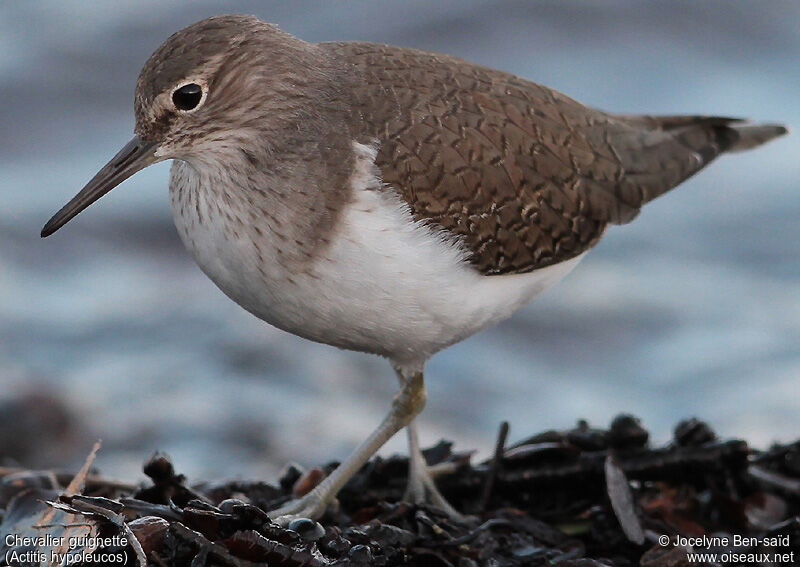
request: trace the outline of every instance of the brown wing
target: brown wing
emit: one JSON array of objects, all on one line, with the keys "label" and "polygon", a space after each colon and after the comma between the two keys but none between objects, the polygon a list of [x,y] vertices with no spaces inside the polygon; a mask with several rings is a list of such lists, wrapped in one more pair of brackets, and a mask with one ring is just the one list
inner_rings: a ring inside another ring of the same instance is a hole
[{"label": "brown wing", "polygon": [[427,219],[462,238],[472,252],[472,262],[482,274],[522,273],[566,260],[590,248],[599,240],[608,223],[625,223],[635,218],[641,206],[699,170],[725,148],[728,119],[693,117],[656,118],[615,116],[591,109],[549,88],[500,72],[442,55],[382,45],[357,43],[321,44],[349,65],[354,77],[354,133],[364,141],[379,141],[378,163],[384,182],[403,195],[416,219]]}]

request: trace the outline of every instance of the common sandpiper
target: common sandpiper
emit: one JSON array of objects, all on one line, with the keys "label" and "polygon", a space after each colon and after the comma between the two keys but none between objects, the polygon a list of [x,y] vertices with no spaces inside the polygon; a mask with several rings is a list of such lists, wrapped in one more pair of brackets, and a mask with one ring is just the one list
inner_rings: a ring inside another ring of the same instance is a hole
[{"label": "common sandpiper", "polygon": [[349,458],[307,495],[270,513],[282,522],[298,516],[318,518],[350,477],[393,435],[405,426],[411,451],[407,500],[428,502],[456,514],[436,489],[419,447],[414,420],[425,404],[423,366],[434,353],[508,317],[567,274],[600,239],[609,225],[630,223],[644,205],[699,171],[721,154],[750,149],[787,132],[783,126],[712,116],[655,116],[610,114],[584,105],[552,89],[509,74],[445,55],[374,43],[308,43],[252,16],[228,15],[204,19],[172,35],[146,62],[135,87],[135,136],[41,231],[47,237],[132,174],[156,162],[172,159],[169,194],[177,232],[201,268],[226,295],[264,321],[307,339],[388,358],[401,383],[387,416]]}]

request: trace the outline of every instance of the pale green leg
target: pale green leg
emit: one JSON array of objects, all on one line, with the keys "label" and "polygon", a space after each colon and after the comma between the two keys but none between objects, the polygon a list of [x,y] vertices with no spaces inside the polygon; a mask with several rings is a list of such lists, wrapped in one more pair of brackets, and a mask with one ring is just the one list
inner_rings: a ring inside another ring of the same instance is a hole
[{"label": "pale green leg", "polygon": [[319,518],[325,511],[330,502],[334,499],[339,491],[362,466],[398,431],[412,422],[413,418],[421,412],[425,405],[426,399],[423,374],[419,371],[411,373],[402,382],[401,388],[394,398],[390,411],[375,431],[332,473],[304,497],[290,502],[278,509],[269,512],[269,516],[282,525],[286,525],[296,517]]},{"label": "pale green leg", "polygon": [[[403,499],[404,501],[418,504],[428,503],[443,510],[450,517],[456,519],[463,519],[462,515],[455,510],[438,490],[422,453],[419,443],[416,423],[412,420],[406,427],[409,450],[409,475],[407,487]],[[398,378],[402,384],[405,380],[399,371]]]}]

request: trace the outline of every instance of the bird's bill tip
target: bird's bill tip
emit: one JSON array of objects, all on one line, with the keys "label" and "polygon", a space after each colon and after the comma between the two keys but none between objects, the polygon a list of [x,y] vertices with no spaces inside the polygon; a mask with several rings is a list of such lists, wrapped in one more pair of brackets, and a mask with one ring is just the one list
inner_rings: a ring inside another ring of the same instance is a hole
[{"label": "bird's bill tip", "polygon": [[142,140],[138,136],[134,136],[77,194],[45,224],[41,232],[41,237],[47,237],[58,230],[73,218],[112,189],[137,172],[159,160],[155,155],[156,143]]}]

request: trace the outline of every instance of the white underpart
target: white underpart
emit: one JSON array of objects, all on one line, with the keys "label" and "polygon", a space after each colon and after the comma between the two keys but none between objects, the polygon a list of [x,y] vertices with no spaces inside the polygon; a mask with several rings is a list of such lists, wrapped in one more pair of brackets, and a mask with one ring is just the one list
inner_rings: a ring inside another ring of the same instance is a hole
[{"label": "white underpart", "polygon": [[203,176],[184,163],[174,167],[171,185],[174,218],[180,235],[202,269],[231,298],[263,320],[302,337],[344,348],[374,353],[389,357],[399,367],[417,367],[434,353],[504,319],[561,279],[577,264],[582,256],[525,274],[487,276],[479,274],[466,260],[466,253],[457,240],[423,222],[414,222],[409,207],[389,189],[382,186],[375,174],[375,148],[354,143],[358,166],[350,180],[355,199],[339,218],[329,246],[303,270],[288,275],[277,260],[276,242],[263,242],[259,255],[246,237],[236,241],[225,235],[224,219],[213,215],[213,208],[204,211],[205,223],[190,222],[193,211],[180,213],[174,190],[176,182],[201,193],[201,205],[214,193],[203,185]]}]

